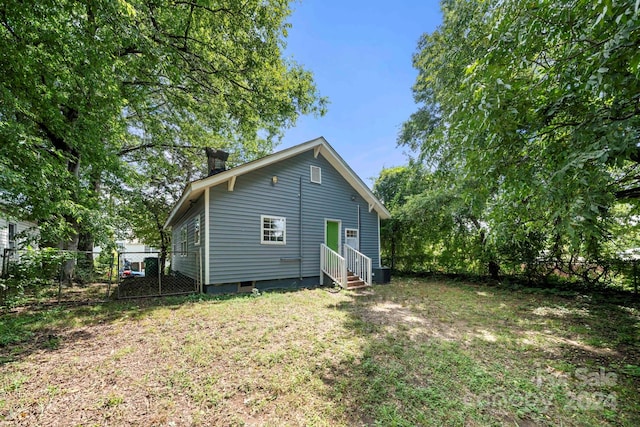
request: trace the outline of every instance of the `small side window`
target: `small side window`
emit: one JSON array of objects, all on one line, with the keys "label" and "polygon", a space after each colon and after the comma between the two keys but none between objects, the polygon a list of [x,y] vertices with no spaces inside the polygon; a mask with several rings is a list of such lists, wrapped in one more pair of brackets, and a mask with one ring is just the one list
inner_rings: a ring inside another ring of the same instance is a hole
[{"label": "small side window", "polygon": [[310,181],[313,183],[321,184],[322,180],[321,173],[321,168],[317,166],[310,166]]},{"label": "small side window", "polygon": [[194,228],[194,245],[200,245],[200,216],[195,217]]}]

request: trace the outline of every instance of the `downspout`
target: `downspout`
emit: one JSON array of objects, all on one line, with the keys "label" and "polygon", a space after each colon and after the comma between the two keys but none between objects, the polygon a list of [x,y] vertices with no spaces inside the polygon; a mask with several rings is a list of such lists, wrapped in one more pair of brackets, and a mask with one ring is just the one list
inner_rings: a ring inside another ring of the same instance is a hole
[{"label": "downspout", "polygon": [[358,250],[363,253],[362,243],[361,238],[361,215],[360,204],[358,204],[357,207],[357,219],[358,239]]},{"label": "downspout", "polygon": [[302,238],[303,234],[302,219],[303,221],[302,214],[303,203],[302,200],[302,191],[303,179],[301,175],[299,178],[299,277],[301,281],[303,278],[303,267],[302,263],[303,261],[303,247]]},{"label": "downspout", "polygon": [[[378,267],[383,267],[382,263],[381,262],[381,246],[380,225],[380,216],[381,215],[377,214],[377,225],[378,245]],[[392,263],[391,270],[393,270],[393,265],[395,257],[392,255]],[[392,243],[393,245],[393,240]],[[394,252],[391,253],[393,254]]]}]

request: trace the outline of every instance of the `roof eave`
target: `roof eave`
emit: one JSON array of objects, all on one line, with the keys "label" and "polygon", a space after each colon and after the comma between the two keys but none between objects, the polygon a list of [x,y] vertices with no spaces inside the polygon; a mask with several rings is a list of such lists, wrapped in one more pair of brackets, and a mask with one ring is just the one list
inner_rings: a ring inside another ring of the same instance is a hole
[{"label": "roof eave", "polygon": [[182,206],[188,199],[191,195],[192,191],[193,183],[188,184],[180,198],[171,211],[168,217],[163,226],[163,229],[168,229],[172,225],[175,218],[177,214],[180,210]]},{"label": "roof eave", "polygon": [[391,214],[377,198],[365,183],[361,179],[339,155],[325,139],[322,145],[326,148],[330,156],[324,156],[332,165],[336,169],[341,172],[343,176],[347,181],[370,206],[377,212],[381,219],[387,219],[391,218]]},{"label": "roof eave", "polygon": [[[372,192],[331,146],[323,136],[314,139],[274,154],[253,161],[206,178],[189,183],[178,202],[174,207],[164,225],[165,230],[177,220],[177,214],[182,211],[183,204],[191,198],[198,197],[207,188],[213,187],[225,182],[235,182],[236,177],[252,171],[313,149],[315,157],[322,153],[326,159],[336,168],[365,201],[377,212],[381,219],[389,219],[391,216],[389,212],[375,196]],[[322,152],[326,150],[327,154]]]}]

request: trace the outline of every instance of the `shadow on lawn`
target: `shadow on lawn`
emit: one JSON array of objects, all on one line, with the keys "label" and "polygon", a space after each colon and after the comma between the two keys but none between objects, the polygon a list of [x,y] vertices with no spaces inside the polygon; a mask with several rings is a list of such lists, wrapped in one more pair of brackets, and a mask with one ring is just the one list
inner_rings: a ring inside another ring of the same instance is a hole
[{"label": "shadow on lawn", "polygon": [[433,283],[423,280],[399,281],[393,285],[355,294],[351,300],[336,305],[349,315],[345,326],[365,341],[360,360],[345,360],[334,366],[323,379],[354,424],[409,425],[456,425],[501,423],[515,425],[599,424],[604,425],[639,425],[640,373],[636,365],[640,359],[640,303],[628,299],[597,294],[562,296],[527,289],[516,291],[465,283]]},{"label": "shadow on lawn", "polygon": [[0,314],[0,364],[17,361],[37,351],[56,351],[71,343],[91,340],[98,332],[97,327],[106,326],[124,320],[133,320],[145,317],[151,312],[158,309],[178,309],[185,304],[198,301],[222,302],[230,299],[249,298],[251,295],[228,295],[210,296],[197,294],[182,296],[146,298],[98,302],[79,302],[36,304],[25,306]]},{"label": "shadow on lawn", "polygon": [[[212,303],[222,303],[226,301],[253,298],[252,293],[244,294],[223,294],[217,295],[197,294],[174,296],[163,296],[102,301],[81,300],[57,302],[51,300],[37,302],[4,312],[0,311],[0,364],[17,361],[36,351],[55,351],[71,343],[90,340],[97,333],[96,328],[124,320],[133,320],[148,316],[150,312],[159,309],[177,310],[186,304],[204,301]],[[283,293],[296,292],[307,288],[272,289],[269,293]],[[83,328],[80,332],[77,328]]]}]

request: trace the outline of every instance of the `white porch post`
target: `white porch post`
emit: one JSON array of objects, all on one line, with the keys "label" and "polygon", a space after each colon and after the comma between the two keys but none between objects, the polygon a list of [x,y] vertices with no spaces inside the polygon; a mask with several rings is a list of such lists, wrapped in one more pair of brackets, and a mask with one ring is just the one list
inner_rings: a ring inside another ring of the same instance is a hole
[{"label": "white porch post", "polygon": [[324,272],[323,270],[325,262],[325,256],[323,248],[321,244],[320,251],[320,285],[323,285],[324,277]]}]

